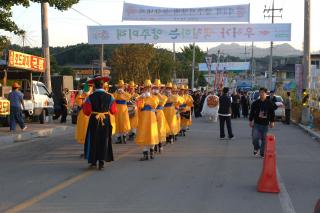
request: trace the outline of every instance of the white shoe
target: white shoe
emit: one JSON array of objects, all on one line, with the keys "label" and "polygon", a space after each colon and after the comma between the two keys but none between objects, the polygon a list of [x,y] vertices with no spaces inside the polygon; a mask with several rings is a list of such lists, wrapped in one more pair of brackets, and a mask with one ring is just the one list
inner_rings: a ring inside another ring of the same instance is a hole
[{"label": "white shoe", "polygon": [[24,131],[27,129],[27,126],[26,126],[21,130]]}]

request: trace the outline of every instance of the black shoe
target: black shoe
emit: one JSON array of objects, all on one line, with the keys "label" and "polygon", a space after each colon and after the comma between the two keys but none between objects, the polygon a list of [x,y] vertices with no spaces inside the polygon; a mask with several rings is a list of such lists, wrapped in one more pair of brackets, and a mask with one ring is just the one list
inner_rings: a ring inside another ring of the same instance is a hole
[{"label": "black shoe", "polygon": [[104,162],[103,161],[99,161],[98,169],[101,170],[104,168]]},{"label": "black shoe", "polygon": [[154,149],[150,149],[150,159],[154,159]]},{"label": "black shoe", "polygon": [[155,153],[159,152],[158,151],[158,145],[155,145],[154,150]]},{"label": "black shoe", "polygon": [[143,157],[139,159],[141,160],[139,161],[144,161],[149,160],[148,155],[148,151],[144,151],[143,153]]},{"label": "black shoe", "polygon": [[162,143],[159,143],[158,146],[159,154],[161,154],[163,148],[162,147]]},{"label": "black shoe", "polygon": [[183,130],[182,132],[182,136],[187,136],[185,134],[186,130]]},{"label": "black shoe", "polygon": [[122,143],[125,144],[126,144],[126,136],[124,136],[126,135],[122,136]]},{"label": "black shoe", "polygon": [[133,140],[135,136],[135,133],[131,133],[130,135],[129,133],[129,140]]},{"label": "black shoe", "polygon": [[97,164],[95,163],[91,163],[89,167],[92,168],[96,168]]},{"label": "black shoe", "polygon": [[121,144],[121,137],[117,137],[117,142],[116,140],[115,144]]},{"label": "black shoe", "polygon": [[258,151],[260,150],[254,150],[253,153],[253,155],[257,157],[258,155]]}]

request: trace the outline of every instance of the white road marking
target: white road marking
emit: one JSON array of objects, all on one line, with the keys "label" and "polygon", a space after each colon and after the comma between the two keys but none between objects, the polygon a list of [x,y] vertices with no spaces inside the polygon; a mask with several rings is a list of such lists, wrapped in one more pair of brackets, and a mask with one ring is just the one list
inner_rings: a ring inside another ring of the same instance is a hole
[{"label": "white road marking", "polygon": [[278,168],[277,170],[277,175],[279,182],[280,188],[280,192],[278,196],[280,201],[280,203],[282,210],[283,213],[296,213],[296,212],[293,205],[290,197],[287,191],[283,181],[281,177]]}]

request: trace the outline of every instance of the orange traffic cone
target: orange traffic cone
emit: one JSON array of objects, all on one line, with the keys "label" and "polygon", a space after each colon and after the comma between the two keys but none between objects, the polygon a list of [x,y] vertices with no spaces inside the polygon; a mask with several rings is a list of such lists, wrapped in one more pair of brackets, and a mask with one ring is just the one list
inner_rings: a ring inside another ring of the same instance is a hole
[{"label": "orange traffic cone", "polygon": [[314,209],[314,213],[320,213],[320,198],[317,202],[317,203]]},{"label": "orange traffic cone", "polygon": [[275,136],[271,135],[267,135],[266,138],[265,151],[264,156],[263,169],[257,185],[257,190],[258,192],[279,193],[280,191],[277,177],[276,168],[276,154],[275,152],[276,148],[275,143],[276,145]]}]

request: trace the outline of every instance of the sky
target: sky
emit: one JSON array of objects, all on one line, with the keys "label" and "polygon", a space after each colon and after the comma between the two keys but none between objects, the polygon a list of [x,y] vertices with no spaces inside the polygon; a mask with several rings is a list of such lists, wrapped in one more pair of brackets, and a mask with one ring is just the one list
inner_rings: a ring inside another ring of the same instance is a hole
[{"label": "sky", "polygon": [[[62,12],[52,8],[49,9],[49,36],[50,46],[65,46],[80,43],[87,43],[87,25],[98,25],[97,23],[104,25],[116,25],[121,23],[122,15],[122,9],[124,1],[120,0],[79,0],[81,1],[72,7],[76,10],[71,9]],[[250,23],[271,23],[271,19],[265,19],[263,12],[265,5],[268,7],[272,5],[272,0],[173,0],[128,0],[125,2],[164,7],[174,7],[178,8],[187,7],[221,6],[225,5],[250,4]],[[276,18],[274,23],[292,23],[291,40],[289,44],[298,49],[303,49],[304,7],[304,0],[275,0],[275,8],[283,8],[282,18]],[[41,11],[40,4],[32,3],[30,7],[26,8],[19,6],[13,7],[13,19],[20,27],[26,31],[25,45],[30,46],[41,46]],[[318,21],[320,20],[320,0],[311,0],[311,52],[320,52],[320,29]],[[203,50],[217,46],[221,43],[215,42],[210,43],[197,43]],[[22,45],[22,38],[11,34],[7,34],[13,43]],[[257,42],[253,45],[261,47],[268,47],[270,42]],[[157,44],[156,46],[172,49],[172,44]],[[177,44],[175,49],[178,49],[187,44]],[[243,44],[251,45],[252,44],[243,42],[239,44]],[[275,45],[282,44],[279,42],[275,42]],[[79,11],[82,15],[75,11]],[[276,15],[281,15],[277,12]]]}]

